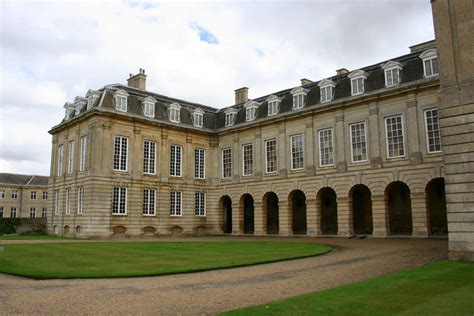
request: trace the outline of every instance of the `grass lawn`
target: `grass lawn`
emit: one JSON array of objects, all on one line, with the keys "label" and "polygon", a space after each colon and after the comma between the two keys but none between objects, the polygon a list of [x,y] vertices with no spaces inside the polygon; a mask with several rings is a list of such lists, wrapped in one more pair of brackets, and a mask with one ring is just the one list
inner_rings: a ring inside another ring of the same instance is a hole
[{"label": "grass lawn", "polygon": [[0,253],[0,272],[40,279],[57,278],[96,278],[149,276],[191,272],[256,264],[319,255],[330,251],[329,247],[322,245],[306,243],[264,242],[153,242],[119,243],[100,242],[96,243],[62,243],[40,244],[10,244],[4,245],[4,251]]},{"label": "grass lawn", "polygon": [[229,312],[222,315],[366,315],[474,315],[474,263],[448,261],[446,260],[403,272],[387,275],[337,288],[295,297],[285,300]]},{"label": "grass lawn", "polygon": [[42,235],[17,235],[15,236],[0,236],[0,241],[3,240],[45,240],[70,239],[72,238],[56,236]]}]

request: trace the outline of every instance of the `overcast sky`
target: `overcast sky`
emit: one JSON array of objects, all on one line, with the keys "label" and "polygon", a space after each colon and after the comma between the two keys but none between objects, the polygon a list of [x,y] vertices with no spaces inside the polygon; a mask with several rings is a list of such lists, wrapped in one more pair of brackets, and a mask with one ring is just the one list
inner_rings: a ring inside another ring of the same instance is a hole
[{"label": "overcast sky", "polygon": [[336,69],[343,67],[352,70],[408,53],[408,46],[433,39],[434,35],[430,4],[429,0],[358,1],[354,0],[300,1],[234,1],[194,3],[123,1],[29,2],[0,0],[1,41],[0,58],[0,172],[49,175],[51,147],[50,128],[59,123],[64,115],[63,104],[78,95],[84,96],[88,89],[98,89],[107,84],[125,83],[129,73],[137,73],[139,68],[146,69],[148,90],[159,93],[220,108],[231,105],[234,99],[234,89],[244,86],[250,87],[249,97],[253,98],[299,85],[300,78],[317,80],[334,75]]}]

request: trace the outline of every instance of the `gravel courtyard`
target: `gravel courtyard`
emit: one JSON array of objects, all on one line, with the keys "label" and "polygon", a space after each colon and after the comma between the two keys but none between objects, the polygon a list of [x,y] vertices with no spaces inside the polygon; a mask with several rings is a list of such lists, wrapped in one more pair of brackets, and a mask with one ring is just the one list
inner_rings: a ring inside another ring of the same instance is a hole
[{"label": "gravel courtyard", "polygon": [[[34,280],[0,274],[0,314],[103,314],[178,314],[182,315],[213,314],[218,312],[282,299],[297,295],[330,288],[365,279],[418,266],[442,259],[447,258],[447,239],[372,239],[354,240],[339,238],[219,237],[203,237],[201,238],[161,238],[153,241],[207,241],[244,240],[306,242],[322,243],[333,247],[333,251],[328,254],[315,257],[247,267],[169,276],[138,278],[57,280]],[[74,240],[58,240],[50,241],[3,241],[3,243],[68,242],[79,242]]]}]

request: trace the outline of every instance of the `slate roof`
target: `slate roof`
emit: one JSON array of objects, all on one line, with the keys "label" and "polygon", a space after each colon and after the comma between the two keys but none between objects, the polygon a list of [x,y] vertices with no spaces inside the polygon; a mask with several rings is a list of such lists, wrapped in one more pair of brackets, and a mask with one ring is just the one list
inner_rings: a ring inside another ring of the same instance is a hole
[{"label": "slate roof", "polygon": [[[119,90],[125,90],[129,95],[127,102],[127,112],[133,115],[145,117],[143,113],[143,99],[149,96],[157,100],[155,107],[155,116],[152,120],[163,123],[180,126],[193,127],[192,112],[197,108],[204,110],[204,128],[196,128],[210,132],[225,127],[225,110],[232,107],[238,111],[234,126],[245,123],[245,111],[244,104],[237,104],[221,109],[216,109],[209,106],[177,99],[119,84],[112,84],[97,91],[102,95],[93,106],[99,106],[115,111],[115,102],[114,93]],[[391,60],[400,63],[403,67],[400,74],[401,84],[417,81],[423,79],[423,66],[422,59],[418,56],[424,51],[417,51],[365,67],[359,68],[368,74],[365,84],[365,93],[352,98],[358,98],[364,94],[385,89],[385,79],[382,65]],[[256,121],[267,117],[268,105],[267,98],[271,95],[275,95],[281,98],[280,109],[276,116],[292,111],[292,88],[291,88],[253,99],[262,104],[257,108]],[[338,100],[351,98],[351,86],[349,73],[328,77],[336,84],[333,100],[321,106],[329,106]],[[318,85],[319,80],[302,86],[308,90],[305,107],[320,105],[320,89]],[[179,103],[181,107],[180,113],[181,117],[178,124],[170,122],[168,115],[168,107],[175,102]],[[429,47],[435,47],[433,41],[423,44]],[[84,105],[79,115],[88,110]]]},{"label": "slate roof", "polygon": [[19,185],[42,186],[47,186],[49,177],[46,176],[30,175],[14,174],[8,173],[0,173],[0,183],[4,184]]}]

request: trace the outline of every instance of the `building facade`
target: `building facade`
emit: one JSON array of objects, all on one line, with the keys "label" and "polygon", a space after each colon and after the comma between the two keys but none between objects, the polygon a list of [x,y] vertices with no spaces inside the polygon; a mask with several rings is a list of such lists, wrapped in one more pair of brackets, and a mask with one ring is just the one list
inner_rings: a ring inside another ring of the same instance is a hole
[{"label": "building facade", "polygon": [[146,76],[143,70],[128,79],[128,85],[108,85],[65,104],[65,119],[50,131],[53,137],[51,167],[49,229],[53,234],[83,236],[183,234],[275,234],[287,236],[295,234],[347,236],[355,234],[368,234],[379,237],[404,235],[422,237],[447,234],[443,155],[438,114],[439,74],[436,44],[432,41],[413,46],[409,54],[352,71],[340,68],[334,76],[314,82],[304,78],[296,87],[248,100],[248,87],[235,90],[235,105],[220,109],[163,96],[146,90]]},{"label": "building facade", "polygon": [[47,218],[49,204],[48,197],[48,181],[49,177],[33,175],[25,175],[4,173],[0,173],[0,218]]}]

